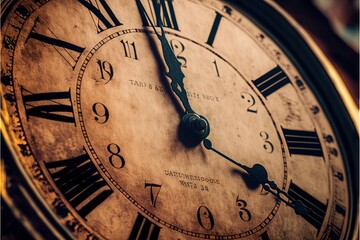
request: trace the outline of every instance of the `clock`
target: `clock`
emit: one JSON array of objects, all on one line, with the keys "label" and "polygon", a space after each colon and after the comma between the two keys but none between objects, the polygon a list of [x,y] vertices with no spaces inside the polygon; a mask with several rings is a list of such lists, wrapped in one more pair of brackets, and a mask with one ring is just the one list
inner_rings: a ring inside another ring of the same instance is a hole
[{"label": "clock", "polygon": [[269,1],[138,0],[134,1],[88,0],[25,0],[21,1],[5,1],[2,13],[1,90],[2,174],[5,178],[1,186],[5,209],[12,217],[10,223],[19,225],[19,232],[10,232],[10,236],[41,239],[341,239],[356,239],[358,230],[358,109],[339,76],[308,36],[276,3]]}]

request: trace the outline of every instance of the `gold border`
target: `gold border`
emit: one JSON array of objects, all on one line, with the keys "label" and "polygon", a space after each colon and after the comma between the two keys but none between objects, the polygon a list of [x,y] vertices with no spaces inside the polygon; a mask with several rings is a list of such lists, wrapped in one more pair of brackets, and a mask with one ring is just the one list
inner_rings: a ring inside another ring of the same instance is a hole
[{"label": "gold border", "polygon": [[[7,159],[13,161],[20,172],[29,189],[39,203],[39,206],[23,185],[18,183],[17,186],[25,199],[27,199],[27,203],[36,213],[38,218],[42,220],[44,225],[50,230],[57,239],[66,239],[62,235],[43,213],[41,209],[46,209],[47,214],[53,219],[58,222],[63,232],[66,232],[67,236],[74,240],[73,234],[62,224],[57,220],[58,218],[45,201],[36,187],[27,174],[20,161],[20,156],[16,146],[16,141],[10,127],[10,119],[5,104],[2,88],[0,88],[1,99],[0,126],[0,133],[3,137],[6,146],[10,153],[12,159]],[[27,215],[18,210],[12,198],[8,193],[6,187],[7,176],[5,170],[5,165],[4,163],[5,159],[1,158],[0,167],[0,195],[10,208],[14,215],[29,233],[36,239],[44,239],[41,233],[33,225]]]},{"label": "gold border", "polygon": [[[354,99],[350,93],[342,78],[339,73],[318,45],[313,39],[307,31],[291,16],[281,7],[273,0],[266,0],[264,1],[272,7],[288,21],[301,36],[315,55],[317,57],[327,73],[339,94],[352,120],[357,131],[358,136],[360,134],[359,109]],[[358,239],[359,225],[359,212],[356,212],[354,217],[356,218],[354,232],[352,233],[347,232],[347,234],[352,234],[351,239],[356,240]],[[354,203],[354,205],[358,205],[358,203]]]},{"label": "gold border", "polygon": [[282,8],[273,0],[264,0],[284,17],[296,30],[298,32],[308,45],[309,47],[319,60],[329,76],[340,96],[354,124],[357,131],[358,135],[360,134],[359,109],[343,80],[339,73],[318,45],[313,39],[308,32],[306,32],[302,26]]}]

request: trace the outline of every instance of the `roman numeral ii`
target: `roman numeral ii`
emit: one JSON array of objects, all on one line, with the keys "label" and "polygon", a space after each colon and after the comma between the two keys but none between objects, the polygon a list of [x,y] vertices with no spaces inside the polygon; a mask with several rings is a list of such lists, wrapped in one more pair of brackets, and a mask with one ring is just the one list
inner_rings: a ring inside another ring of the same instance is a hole
[{"label": "roman numeral ii", "polygon": [[271,70],[262,76],[257,79],[252,81],[257,88],[264,97],[266,98],[273,93],[287,84],[291,83],[288,77],[282,70],[278,65],[277,67]]}]

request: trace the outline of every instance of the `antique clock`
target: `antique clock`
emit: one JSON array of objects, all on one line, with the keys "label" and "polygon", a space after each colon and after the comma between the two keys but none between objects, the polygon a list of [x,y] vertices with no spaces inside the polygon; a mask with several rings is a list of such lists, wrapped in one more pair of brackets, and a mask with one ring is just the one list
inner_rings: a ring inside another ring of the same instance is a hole
[{"label": "antique clock", "polygon": [[24,0],[2,2],[1,25],[1,132],[2,136],[1,189],[3,208],[3,230],[9,238],[62,239],[324,239],[355,239],[358,235],[358,109],[338,75],[304,31],[279,7],[271,1],[160,0]]}]

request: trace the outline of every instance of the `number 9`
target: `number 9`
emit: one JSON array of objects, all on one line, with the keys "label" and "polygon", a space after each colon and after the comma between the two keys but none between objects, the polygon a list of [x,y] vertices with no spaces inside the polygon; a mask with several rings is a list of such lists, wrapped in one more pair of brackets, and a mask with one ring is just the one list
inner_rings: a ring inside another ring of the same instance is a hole
[{"label": "number 9", "polygon": [[109,112],[105,105],[99,102],[98,102],[94,104],[92,108],[93,112],[97,115],[93,118],[100,124],[103,124],[107,122],[109,118]]}]

